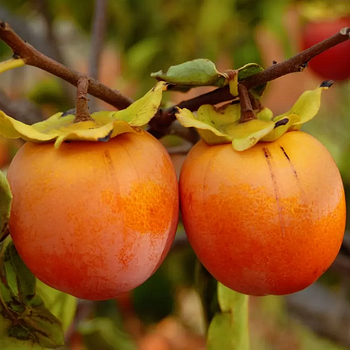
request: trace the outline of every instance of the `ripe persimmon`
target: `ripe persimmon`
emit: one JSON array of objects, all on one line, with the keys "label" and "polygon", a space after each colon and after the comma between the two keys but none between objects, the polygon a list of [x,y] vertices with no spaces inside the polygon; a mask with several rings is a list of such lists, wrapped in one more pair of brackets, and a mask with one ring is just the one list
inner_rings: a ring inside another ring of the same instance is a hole
[{"label": "ripe persimmon", "polygon": [[335,259],[340,248],[344,233],[346,216],[343,184],[335,162],[325,147],[313,137],[301,131],[290,131],[274,142],[260,142],[253,147],[243,152],[234,151],[231,144],[209,145],[202,140],[192,148],[182,168],[180,178],[180,199],[183,223],[190,243],[199,259],[211,274],[219,281],[233,290],[250,295],[282,295],[299,291],[310,285],[322,275]]},{"label": "ripe persimmon", "polygon": [[177,178],[170,158],[164,147],[152,136],[143,130],[137,133],[125,133],[117,136],[106,142],[92,142],[76,141],[62,144],[58,150],[51,144],[43,144],[27,142],[17,153],[8,170],[8,178],[13,194],[13,200],[9,225],[12,237],[19,254],[35,276],[45,283],[52,287],[80,298],[94,300],[111,299],[138,286],[150,277],[161,264],[169,250],[174,238],[178,221],[179,202]]}]

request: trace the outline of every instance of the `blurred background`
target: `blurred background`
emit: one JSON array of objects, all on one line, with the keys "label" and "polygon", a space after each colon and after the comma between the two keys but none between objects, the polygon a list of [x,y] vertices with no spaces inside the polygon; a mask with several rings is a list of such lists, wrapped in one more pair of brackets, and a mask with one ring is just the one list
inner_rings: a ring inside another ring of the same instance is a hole
[{"label": "blurred background", "polygon": [[[219,70],[239,67],[252,61],[266,67],[289,58],[308,46],[334,34],[344,26],[350,26],[350,1],[236,0],[104,0],[100,1],[44,0],[0,0],[0,18],[8,22],[17,33],[40,51],[52,58],[75,69],[96,77],[103,83],[134,99],[140,97],[156,83],[149,73],[196,58],[207,58],[215,62]],[[110,301],[94,303],[80,300],[74,321],[67,333],[67,350],[194,350],[205,349],[204,326],[200,299],[194,288],[194,274],[195,256],[185,239],[181,223],[174,246],[161,268],[144,284],[132,292]],[[338,257],[332,266],[319,281],[304,291],[285,297],[250,298],[251,350],[331,350],[350,349],[350,234],[346,234],[343,246]],[[289,109],[304,90],[313,89],[326,79],[334,79],[336,84],[324,94],[320,114],[302,128],[316,137],[330,150],[341,172],[348,198],[350,190],[350,42],[341,45],[331,54],[310,64],[302,73],[288,75],[270,83],[262,102],[276,113],[283,113]],[[2,74],[0,81],[0,109],[11,116],[30,124],[41,120],[59,111],[65,111],[74,107],[75,89],[56,77],[32,67],[24,67]],[[168,147],[178,173],[186,153],[186,144],[177,136],[168,136],[161,140]],[[0,167],[5,168],[21,145],[20,141],[0,139]],[[198,88],[186,93],[167,93],[164,104],[177,103],[211,89]],[[112,109],[112,107],[91,97],[90,110]],[[6,45],[0,42],[0,60],[8,59],[13,54]],[[105,3],[106,10],[98,13]]]}]

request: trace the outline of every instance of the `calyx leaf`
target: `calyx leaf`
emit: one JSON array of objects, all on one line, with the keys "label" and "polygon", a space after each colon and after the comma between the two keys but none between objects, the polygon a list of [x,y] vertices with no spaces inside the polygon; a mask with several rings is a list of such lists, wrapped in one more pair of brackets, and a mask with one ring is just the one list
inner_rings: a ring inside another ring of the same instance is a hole
[{"label": "calyx leaf", "polygon": [[235,151],[243,151],[250,148],[260,141],[264,141],[268,142],[275,141],[288,131],[300,129],[302,124],[312,119],[317,113],[320,107],[321,97],[322,90],[329,88],[330,84],[322,84],[316,89],[304,92],[289,111],[275,117],[270,109],[264,108],[256,112],[256,119],[243,123],[239,122],[241,111],[240,104],[228,104],[222,107],[218,108],[211,105],[202,105],[195,114],[187,109],[178,109],[176,116],[177,120],[185,127],[193,127],[197,129],[203,140],[209,144],[231,143]]},{"label": "calyx leaf", "polygon": [[55,148],[59,147],[63,141],[67,140],[71,141],[75,140],[86,141],[106,141],[120,134],[128,132],[138,132],[137,127],[141,127],[147,124],[157,111],[161,103],[163,90],[166,90],[168,83],[160,82],[145,95],[127,108],[120,111],[103,111],[94,113],[90,116],[95,120],[76,123],[74,121],[75,116],[71,114],[65,115],[62,113],[58,113],[44,121],[29,125],[25,124],[10,117],[0,111],[0,134],[8,138],[21,138],[27,141],[38,142],[55,142]]},{"label": "calyx leaf", "polygon": [[[11,342],[10,340],[23,342],[21,348],[32,348],[34,343],[38,343],[41,347],[48,348],[55,348],[64,344],[64,335],[62,325],[60,321],[47,307],[44,302],[49,299],[44,295],[44,300],[37,294],[36,285],[36,279],[26,266],[18,254],[16,249],[10,237],[7,237],[0,245],[0,320],[6,319],[10,322],[1,322],[0,327],[3,341]],[[70,307],[75,311],[75,303],[70,303]],[[63,293],[57,291],[57,293],[64,295]]]}]

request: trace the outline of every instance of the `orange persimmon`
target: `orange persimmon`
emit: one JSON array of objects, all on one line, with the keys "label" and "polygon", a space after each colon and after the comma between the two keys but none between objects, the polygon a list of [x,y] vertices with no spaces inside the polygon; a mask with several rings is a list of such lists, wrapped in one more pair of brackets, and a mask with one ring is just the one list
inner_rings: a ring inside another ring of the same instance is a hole
[{"label": "orange persimmon", "polygon": [[170,157],[159,141],[145,131],[134,133],[124,133],[106,142],[89,142],[75,141],[62,144],[58,150],[51,144],[26,143],[15,156],[8,170],[8,178],[13,194],[12,210],[9,225],[12,237],[19,254],[37,278],[52,287],[80,298],[94,300],[111,299],[138,286],[150,277],[161,264],[169,250],[174,238],[178,221],[179,204],[177,179]]},{"label": "orange persimmon", "polygon": [[316,281],[328,268],[336,257],[341,245],[345,229],[346,211],[343,185],[337,166],[326,148],[312,136],[300,131],[293,131],[287,133],[275,142],[260,142],[253,147],[243,152],[234,151],[231,144],[209,145],[202,140],[193,147],[183,165],[180,177],[180,199],[183,223],[190,243],[201,262],[216,279],[233,290],[250,295],[281,295],[300,291]]}]

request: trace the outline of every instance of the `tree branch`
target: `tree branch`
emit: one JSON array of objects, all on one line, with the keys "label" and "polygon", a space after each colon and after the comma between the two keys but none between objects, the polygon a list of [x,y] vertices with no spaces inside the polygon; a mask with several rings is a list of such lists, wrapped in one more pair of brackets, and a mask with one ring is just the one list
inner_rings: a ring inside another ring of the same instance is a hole
[{"label": "tree branch", "polygon": [[[65,80],[76,87],[79,79],[85,75],[67,67],[46,56],[21,39],[10,27],[6,22],[0,22],[0,39],[4,41],[13,51],[16,56],[20,57],[29,65],[37,67]],[[118,109],[125,109],[134,101],[122,95],[119,91],[111,89],[94,79],[90,79],[88,93],[108,103]]]},{"label": "tree branch", "polygon": [[[350,33],[350,28],[343,28],[342,30],[331,37],[299,53],[288,60],[283,62],[274,64],[262,72],[248,78],[240,82],[249,90],[254,87],[268,82],[284,75],[302,71],[307,64],[307,62],[320,53],[349,39]],[[65,80],[75,86],[77,86],[79,79],[85,75],[69,68],[47,57],[22,40],[5,22],[0,22],[0,39],[4,41],[13,51],[15,55],[22,58],[28,64],[40,68]],[[229,90],[229,86],[225,86],[192,99],[182,102],[176,106],[165,109],[160,109],[151,121],[151,132],[160,138],[170,132],[170,126],[175,119],[176,107],[187,108],[193,111],[197,110],[201,104],[215,104],[227,101],[233,100]],[[129,106],[132,102],[132,100],[124,96],[118,91],[111,89],[90,77],[89,82],[88,93],[110,104],[118,109],[123,109]]]},{"label": "tree branch", "polygon": [[[343,28],[341,31],[319,43],[301,52],[289,59],[279,63],[275,63],[263,71],[242,81],[241,84],[244,84],[248,90],[254,87],[268,82],[291,73],[301,72],[305,67],[308,61],[319,54],[335,46],[344,42],[350,38],[350,28]],[[189,100],[181,102],[177,107],[186,108],[192,111],[196,111],[201,104],[215,104],[228,101],[233,99],[229,91],[229,86],[224,86],[226,87],[216,89],[210,92]],[[157,129],[159,134],[164,133],[175,119],[176,110],[174,106],[163,110],[159,110],[154,118],[152,127]]]}]

